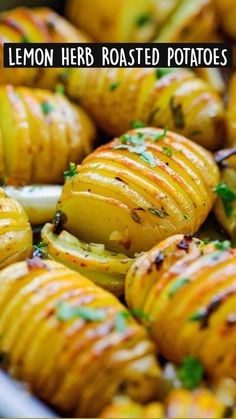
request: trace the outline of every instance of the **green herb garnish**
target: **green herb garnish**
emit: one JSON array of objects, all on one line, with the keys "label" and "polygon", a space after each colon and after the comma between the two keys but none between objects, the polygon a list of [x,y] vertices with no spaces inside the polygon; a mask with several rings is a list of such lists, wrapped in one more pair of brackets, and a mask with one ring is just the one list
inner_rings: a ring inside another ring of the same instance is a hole
[{"label": "green herb garnish", "polygon": [[122,332],[126,331],[127,327],[127,318],[129,318],[131,314],[129,312],[123,311],[118,313],[115,318],[115,328],[118,332],[122,333]]},{"label": "green herb garnish", "polygon": [[144,15],[140,15],[137,19],[136,22],[136,26],[141,27],[142,27],[150,23],[151,21],[152,23],[153,18],[151,14],[142,14]]},{"label": "green herb garnish", "polygon": [[204,371],[202,363],[196,358],[193,356],[186,356],[184,359],[182,364],[180,368],[178,369],[177,374],[182,383],[183,387],[189,390],[193,390],[198,387],[202,379],[203,379]]},{"label": "green herb garnish", "polygon": [[44,102],[41,104],[41,108],[44,114],[47,115],[54,110],[54,107],[48,102]]},{"label": "green herb garnish", "polygon": [[156,71],[156,75],[157,79],[159,79],[166,75],[167,75],[172,73],[177,70],[170,68],[158,68],[154,71]]},{"label": "green herb garnish", "polygon": [[64,171],[64,176],[65,180],[67,180],[73,177],[77,174],[76,165],[75,163],[70,163],[69,165],[69,169],[68,171]]},{"label": "green herb garnish", "polygon": [[135,308],[131,310],[130,311],[131,314],[140,319],[142,319],[146,321],[151,321],[151,318],[149,314],[144,312],[143,310],[137,307],[138,308]]},{"label": "green herb garnish", "polygon": [[27,35],[23,35],[21,39],[21,42],[24,43],[30,43],[30,39]]},{"label": "green herb garnish", "polygon": [[109,90],[112,91],[116,90],[120,85],[122,83],[119,81],[114,81],[116,82],[112,82],[110,85]]},{"label": "green herb garnish", "polygon": [[176,294],[179,289],[180,289],[190,281],[189,278],[180,278],[171,284],[168,294],[168,297],[171,298]]},{"label": "green herb garnish", "polygon": [[152,139],[153,142],[157,142],[158,141],[166,138],[166,133],[167,135],[168,130],[169,129],[165,128],[162,134],[159,134],[155,135]]},{"label": "green herb garnish", "polygon": [[87,307],[74,307],[69,304],[69,303],[62,301],[61,301],[57,304],[56,311],[56,315],[58,320],[62,322],[69,321],[73,319],[80,318],[84,319],[84,320],[93,322],[98,321],[102,321],[106,319],[106,314],[104,310],[100,309],[95,309]]},{"label": "green herb garnish", "polygon": [[227,249],[231,248],[231,242],[228,240],[224,240],[226,241],[220,242],[221,241],[214,242],[214,245],[216,249],[221,250],[229,250]]},{"label": "green herb garnish", "polygon": [[48,253],[45,249],[47,246],[48,248],[48,243],[44,242],[41,242],[36,245],[34,245],[34,252],[33,256],[35,257],[39,257],[44,256],[48,258]]},{"label": "green herb garnish", "polygon": [[206,311],[205,309],[201,309],[191,315],[188,319],[189,321],[194,322],[199,322],[205,319],[206,315]]},{"label": "green herb garnish", "polygon": [[162,149],[164,151],[164,155],[168,157],[171,157],[173,154],[172,148],[171,150],[169,147],[163,146]]},{"label": "green herb garnish", "polygon": [[232,190],[228,184],[224,183],[220,183],[212,190],[221,198],[225,211],[225,213],[227,217],[231,217],[233,213],[233,202],[236,201],[236,193]]},{"label": "green herb garnish", "polygon": [[63,84],[59,83],[58,83],[55,88],[56,93],[63,94],[65,93],[65,88]]},{"label": "green herb garnish", "polygon": [[0,185],[2,187],[6,187],[7,185],[7,177],[8,176],[4,175],[1,180]]},{"label": "green herb garnish", "polygon": [[117,150],[121,149],[125,149],[140,156],[141,159],[146,162],[150,164],[151,167],[156,167],[157,165],[156,160],[152,152],[148,151],[147,152],[146,145],[142,144],[143,145],[130,146],[132,145],[122,144],[124,145],[114,146],[113,149],[117,149]]},{"label": "green herb garnish", "polygon": [[145,123],[139,120],[135,120],[137,121],[133,121],[132,124],[132,128],[136,129],[140,128],[144,128],[146,126]]}]

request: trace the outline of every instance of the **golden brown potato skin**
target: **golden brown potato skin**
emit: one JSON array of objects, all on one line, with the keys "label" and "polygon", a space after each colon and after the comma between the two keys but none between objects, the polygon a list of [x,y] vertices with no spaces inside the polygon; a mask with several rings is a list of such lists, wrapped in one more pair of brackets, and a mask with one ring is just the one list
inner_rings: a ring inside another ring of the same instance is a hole
[{"label": "golden brown potato skin", "polygon": [[52,93],[48,91],[19,87],[15,87],[11,85],[1,85],[0,90],[0,131],[2,146],[2,153],[0,161],[0,176],[6,175],[17,182],[25,184],[34,183],[59,183],[63,181],[63,171],[67,169],[70,161],[80,162],[92,149],[92,145],[95,135],[95,128],[91,120],[81,108],[69,102],[65,96],[59,93]]},{"label": "golden brown potato skin", "polygon": [[236,39],[236,24],[235,26],[236,18],[236,12],[235,1],[233,0],[223,0],[225,1],[219,0],[215,0],[220,20],[223,28],[226,33],[233,38]]},{"label": "golden brown potato skin", "polygon": [[149,126],[168,128],[189,138],[209,149],[219,149],[222,138],[223,106],[220,97],[217,92],[202,80],[196,77],[192,72],[182,69],[165,74],[160,77],[155,69],[130,69],[126,68],[106,69],[105,69],[79,69],[80,76],[77,69],[72,69],[66,81],[66,90],[69,96],[79,100],[80,102],[94,118],[100,127],[110,135],[120,135],[132,127],[133,121],[140,120]]},{"label": "golden brown potato skin", "polygon": [[[1,313],[0,328],[2,338],[0,343],[1,353],[5,354],[5,369],[15,377],[29,384],[33,392],[60,412],[66,415],[80,417],[95,417],[110,401],[119,389],[142,403],[153,397],[157,390],[159,371],[155,358],[153,343],[149,341],[145,329],[136,323],[131,317],[127,318],[126,326],[122,332],[116,325],[117,316],[126,311],[125,307],[112,295],[96,286],[92,282],[62,265],[52,261],[45,261],[35,258],[25,262],[14,264],[0,272],[0,309]],[[103,312],[104,319],[89,321],[80,316],[70,317],[66,321],[58,311],[58,303],[73,307]]]},{"label": "golden brown potato skin", "polygon": [[[148,250],[163,239],[179,232],[190,234],[196,232],[207,216],[213,204],[214,196],[212,189],[218,182],[219,176],[218,169],[211,154],[196,144],[180,136],[169,131],[164,135],[162,130],[150,128],[129,131],[125,138],[138,141],[153,158],[154,167],[137,154],[132,146],[128,146],[121,142],[123,137],[99,148],[85,159],[81,166],[77,166],[77,174],[66,181],[58,207],[65,216],[64,228],[85,242],[103,243],[109,249],[132,256],[136,253]],[[163,136],[165,138],[155,141],[156,136]]]},{"label": "golden brown potato skin", "polygon": [[62,69],[20,69],[16,68],[12,69],[4,69],[2,61],[3,44],[9,42],[36,42],[41,43],[62,42],[85,42],[89,39],[84,34],[75,28],[63,18],[49,8],[29,9],[24,7],[20,7],[1,14],[0,29],[0,77],[1,83],[8,83],[16,85],[39,86],[54,89],[56,83],[60,81],[58,78],[63,71]]},{"label": "golden brown potato skin", "polygon": [[171,391],[169,395],[163,404],[156,402],[144,406],[134,402],[132,400],[123,398],[118,398],[99,415],[100,418],[108,418],[112,419],[127,418],[127,419],[132,418],[156,419],[161,418],[181,418],[185,419],[196,418],[210,418],[215,419],[224,417],[225,406],[213,395],[213,393],[206,389],[199,389],[192,392],[184,389],[177,389]]},{"label": "golden brown potato skin", "polygon": [[154,38],[156,31],[155,4],[155,0],[114,0],[110,2],[106,0],[96,0],[96,3],[92,0],[68,0],[66,8],[68,18],[77,26],[83,29],[98,42],[146,42],[150,41]]},{"label": "golden brown potato skin", "polygon": [[235,290],[236,250],[228,248],[222,250],[215,244],[200,244],[188,237],[180,236],[173,236],[152,249],[133,264],[126,278],[126,299],[130,309],[134,304],[152,317],[151,324],[152,335],[159,347],[160,352],[169,360],[179,363],[187,355],[194,355],[203,363],[206,373],[213,378],[230,377],[236,379],[234,364],[235,360]]},{"label": "golden brown potato skin", "polygon": [[0,188],[0,221],[1,219],[0,228],[0,269],[12,263],[22,260],[32,255],[32,231],[26,215],[22,207],[15,199],[8,197],[2,188]]},{"label": "golden brown potato skin", "polygon": [[[236,147],[236,74],[235,72],[230,82],[228,93],[228,100],[226,114],[226,119],[227,139],[227,145],[230,147]],[[227,161],[231,164],[230,165],[236,168],[236,158],[235,156],[231,158]]]}]

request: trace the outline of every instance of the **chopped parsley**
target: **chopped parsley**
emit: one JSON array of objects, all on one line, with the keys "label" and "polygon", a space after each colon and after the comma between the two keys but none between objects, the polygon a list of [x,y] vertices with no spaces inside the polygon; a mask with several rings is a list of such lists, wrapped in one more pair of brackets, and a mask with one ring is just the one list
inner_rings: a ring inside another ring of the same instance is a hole
[{"label": "chopped parsley", "polygon": [[168,295],[169,298],[172,298],[177,292],[180,289],[189,282],[189,278],[180,278],[172,283],[169,290]]},{"label": "chopped parsley", "polygon": [[170,147],[163,146],[162,149],[164,153],[165,156],[170,157],[174,154],[173,153],[172,149],[168,148]]},{"label": "chopped parsley", "polygon": [[171,97],[170,102],[170,107],[172,114],[174,125],[175,127],[179,129],[183,129],[185,126],[184,114],[182,108],[182,104],[176,104],[175,101],[174,97]]},{"label": "chopped parsley", "polygon": [[140,319],[147,321],[151,321],[151,318],[149,314],[144,312],[142,309],[137,307],[138,308],[135,308],[131,310],[130,311],[131,314]]},{"label": "chopped parsley", "polygon": [[77,174],[76,165],[75,163],[70,163],[69,165],[69,169],[68,171],[64,171],[64,176],[65,180],[67,180],[73,177]]},{"label": "chopped parsley", "polygon": [[30,39],[27,35],[23,35],[21,39],[21,42],[24,43],[30,43]]},{"label": "chopped parsley", "polygon": [[133,121],[132,124],[132,128],[136,129],[139,128],[144,128],[146,126],[145,123],[139,120],[135,120],[137,121]]},{"label": "chopped parsley", "polygon": [[140,15],[136,20],[136,26],[141,27],[142,27],[148,24],[153,21],[153,18],[151,14],[142,14],[144,15]]},{"label": "chopped parsley", "polygon": [[126,331],[127,327],[127,318],[131,317],[130,316],[130,313],[125,311],[118,313],[115,318],[115,328],[118,332],[122,333],[122,332]]},{"label": "chopped parsley", "polygon": [[65,88],[63,84],[59,83],[58,83],[55,88],[56,93],[63,94],[65,93]]},{"label": "chopped parsley", "polygon": [[47,258],[48,258],[48,253],[45,249],[48,247],[48,243],[44,242],[41,242],[36,245],[34,245],[34,252],[33,257],[39,257],[43,256]]},{"label": "chopped parsley", "polygon": [[130,145],[124,144],[122,145],[121,145],[113,147],[115,149],[125,149],[140,156],[141,159],[146,162],[150,164],[151,167],[156,167],[157,165],[156,160],[152,152],[148,151],[147,152],[146,146],[145,144],[141,145],[132,146]]},{"label": "chopped parsley", "polygon": [[6,187],[7,185],[7,177],[8,176],[4,175],[1,180],[0,185],[2,187]]},{"label": "chopped parsley", "polygon": [[219,183],[213,190],[221,199],[224,207],[225,213],[227,217],[231,217],[233,213],[233,202],[236,201],[236,193],[232,190],[228,184],[224,183]]},{"label": "chopped parsley", "polygon": [[158,80],[162,78],[162,77],[172,73],[177,70],[169,68],[157,68],[155,72],[156,72],[156,77]]},{"label": "chopped parsley", "polygon": [[102,321],[106,319],[106,314],[104,310],[100,309],[95,309],[87,307],[74,307],[70,305],[70,304],[66,302],[61,301],[57,304],[56,311],[56,315],[58,320],[62,322],[69,321],[73,319],[80,318],[84,319],[84,320],[93,322],[96,321]]},{"label": "chopped parsley", "polygon": [[206,316],[206,310],[204,309],[200,309],[189,317],[188,320],[194,322],[198,322],[204,320]]},{"label": "chopped parsley", "polygon": [[44,114],[47,115],[53,111],[54,109],[54,107],[48,102],[44,102],[41,104],[41,108]]},{"label": "chopped parsley", "polygon": [[226,241],[220,242],[221,241],[214,242],[214,245],[216,249],[221,250],[229,250],[227,249],[231,248],[231,242],[228,240],[224,240]]},{"label": "chopped parsley", "polygon": [[114,81],[116,82],[112,82],[110,85],[109,90],[112,91],[116,90],[120,85],[122,83],[119,81]]},{"label": "chopped parsley", "polygon": [[198,387],[202,380],[204,375],[204,371],[202,363],[195,357],[193,356],[186,356],[183,361],[182,365],[178,368],[177,374],[184,388],[188,389],[189,390],[193,390]]},{"label": "chopped parsley", "polygon": [[153,137],[152,140],[154,142],[156,142],[160,140],[165,139],[167,134],[168,130],[169,129],[165,128],[162,134],[158,134]]}]

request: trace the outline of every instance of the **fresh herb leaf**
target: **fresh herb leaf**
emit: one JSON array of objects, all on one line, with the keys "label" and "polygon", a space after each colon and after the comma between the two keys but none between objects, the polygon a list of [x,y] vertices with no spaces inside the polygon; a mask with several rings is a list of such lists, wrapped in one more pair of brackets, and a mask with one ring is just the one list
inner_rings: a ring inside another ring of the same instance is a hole
[{"label": "fresh herb leaf", "polygon": [[214,242],[214,245],[216,249],[221,250],[229,250],[227,249],[231,248],[231,242],[228,240],[224,240],[226,241],[220,242],[221,241]]},{"label": "fresh herb leaf", "polygon": [[121,333],[125,331],[126,331],[127,327],[127,318],[129,318],[131,314],[129,312],[123,311],[125,312],[120,312],[116,315],[115,320],[115,327],[117,331]]},{"label": "fresh herb leaf", "polygon": [[122,145],[114,146],[113,149],[117,149],[117,150],[121,149],[125,149],[140,156],[141,159],[146,162],[150,164],[151,167],[156,167],[157,165],[156,160],[152,152],[148,151],[146,151],[146,145],[144,144],[133,146],[125,144],[120,144]]},{"label": "fresh herb leaf", "polygon": [[21,42],[24,43],[30,43],[30,39],[27,35],[23,35],[21,39]]},{"label": "fresh herb leaf", "polygon": [[112,82],[110,85],[109,90],[112,91],[116,90],[120,85],[122,83],[119,81],[114,81],[116,82]]},{"label": "fresh herb leaf", "polygon": [[144,312],[143,310],[137,307],[138,308],[135,308],[131,310],[130,311],[131,314],[140,319],[142,319],[146,321],[151,321],[151,318],[149,314]]},{"label": "fresh herb leaf", "polygon": [[62,322],[68,321],[73,319],[80,318],[84,319],[84,320],[93,322],[98,321],[102,321],[106,319],[106,314],[104,310],[100,309],[95,309],[87,307],[74,307],[69,304],[69,303],[62,301],[61,301],[57,304],[56,311],[56,315],[58,320]]},{"label": "fresh herb leaf", "polygon": [[177,70],[170,68],[157,68],[156,71],[156,75],[157,79],[159,79],[166,75],[173,73],[173,72]]},{"label": "fresh herb leaf", "polygon": [[144,15],[140,15],[137,19],[136,22],[136,26],[141,27],[142,27],[150,23],[151,21],[152,23],[153,18],[151,14],[142,14]]},{"label": "fresh herb leaf", "polygon": [[203,378],[204,372],[203,366],[201,362],[196,358],[193,356],[186,356],[184,359],[182,364],[180,368],[178,369],[177,374],[182,383],[183,387],[189,390],[193,390],[198,387]]},{"label": "fresh herb leaf", "polygon": [[47,115],[54,110],[54,107],[48,102],[44,102],[41,104],[41,108],[44,114]]},{"label": "fresh herb leaf", "polygon": [[153,142],[157,142],[158,141],[166,138],[166,133],[167,135],[168,130],[169,129],[165,128],[162,134],[159,134],[155,135],[152,139]]},{"label": "fresh herb leaf", "polygon": [[64,176],[65,180],[67,180],[73,177],[77,174],[76,165],[75,163],[70,163],[69,165],[69,169],[68,171],[64,171]]},{"label": "fresh herb leaf", "polygon": [[220,183],[212,190],[221,198],[225,211],[225,213],[227,217],[231,217],[233,213],[233,202],[236,201],[236,193],[232,190],[228,184],[224,183]]},{"label": "fresh herb leaf", "polygon": [[198,322],[204,320],[206,316],[206,311],[205,309],[201,309],[191,315],[188,319],[189,321],[194,322]]},{"label": "fresh herb leaf", "polygon": [[6,175],[2,177],[0,184],[1,187],[6,187],[7,185],[7,176]]},{"label": "fresh herb leaf", "polygon": [[157,166],[157,163],[155,158],[152,152],[148,151],[145,151],[141,153],[140,156],[142,160],[150,164],[151,167],[153,168]]},{"label": "fresh herb leaf", "polygon": [[33,257],[39,257],[44,256],[48,258],[48,253],[45,249],[47,246],[48,248],[48,243],[44,242],[41,242],[36,245],[34,245],[34,252]]},{"label": "fresh herb leaf", "polygon": [[189,278],[180,278],[172,283],[169,290],[168,295],[169,298],[172,298],[177,292],[180,289],[189,282]]},{"label": "fresh herb leaf", "polygon": [[55,88],[56,93],[63,94],[65,93],[65,88],[63,84],[59,83],[58,83]]},{"label": "fresh herb leaf", "polygon": [[173,154],[172,148],[171,150],[169,147],[163,146],[162,149],[164,151],[164,155],[168,157],[171,157]]},{"label": "fresh herb leaf", "polygon": [[137,121],[133,121],[132,124],[132,128],[136,129],[140,128],[144,128],[146,126],[145,123],[139,120],[135,120]]},{"label": "fresh herb leaf", "polygon": [[156,208],[152,207],[147,209],[149,210],[148,211],[154,215],[160,218],[166,218],[169,214],[164,210],[160,210]]},{"label": "fresh herb leaf", "polygon": [[170,107],[172,114],[174,125],[175,127],[179,129],[183,129],[185,126],[184,114],[182,108],[182,104],[176,104],[175,101],[174,97],[171,97],[170,102]]}]

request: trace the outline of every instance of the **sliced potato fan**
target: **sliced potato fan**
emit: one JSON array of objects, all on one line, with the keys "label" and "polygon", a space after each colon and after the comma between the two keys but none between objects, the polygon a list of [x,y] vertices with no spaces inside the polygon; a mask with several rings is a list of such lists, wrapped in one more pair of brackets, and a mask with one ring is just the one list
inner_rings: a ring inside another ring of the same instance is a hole
[{"label": "sliced potato fan", "polygon": [[149,316],[148,324],[153,338],[157,343],[160,353],[172,362],[181,363],[186,356],[194,356],[203,364],[205,373],[209,378],[218,379],[226,377],[236,378],[234,365],[235,361],[235,309],[236,295],[235,290],[236,250],[231,248],[228,241],[206,244],[188,236],[172,236],[158,245],[134,262],[126,278],[126,300],[130,309],[137,307]]},{"label": "sliced potato fan", "polygon": [[87,243],[83,242],[64,230],[57,235],[55,225],[48,224],[44,226],[42,233],[42,241],[47,244],[46,250],[52,258],[79,272],[92,280],[96,284],[118,296],[124,295],[124,282],[125,276],[133,262],[133,260],[124,255],[108,251],[103,244]]},{"label": "sliced potato fan", "polygon": [[9,197],[1,187],[0,190],[0,269],[12,263],[22,260],[32,255],[32,231],[26,215],[20,204],[14,199]]},{"label": "sliced potato fan", "polygon": [[111,400],[116,393],[123,392],[141,403],[151,401],[157,392],[160,372],[155,358],[153,343],[149,340],[145,329],[136,323],[122,304],[111,294],[94,285],[91,281],[58,263],[35,258],[22,263],[14,264],[0,272],[0,330],[1,336],[0,351],[5,354],[3,367],[17,378],[28,384],[33,392],[63,415],[70,417],[95,417]]},{"label": "sliced potato fan", "polygon": [[72,104],[60,93],[53,93],[43,90],[36,90],[8,85],[0,86],[0,126],[2,149],[0,164],[0,173],[2,177],[6,176],[21,184],[38,183],[57,183],[63,180],[63,171],[66,170],[70,161],[78,162],[91,151],[93,141],[95,134],[95,129],[92,122],[82,109]]},{"label": "sliced potato fan", "polygon": [[80,239],[88,242],[103,243],[107,249],[133,256],[137,252],[141,252],[149,249],[164,238],[176,233],[181,232],[188,234],[196,232],[207,216],[214,202],[213,188],[218,182],[219,176],[217,167],[210,153],[188,140],[173,133],[155,129],[146,129],[134,130],[106,145],[99,148],[87,157],[83,162],[66,182],[57,208],[64,215],[64,228]]}]

